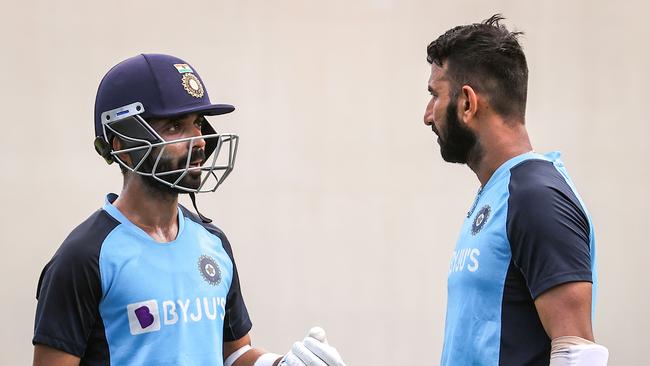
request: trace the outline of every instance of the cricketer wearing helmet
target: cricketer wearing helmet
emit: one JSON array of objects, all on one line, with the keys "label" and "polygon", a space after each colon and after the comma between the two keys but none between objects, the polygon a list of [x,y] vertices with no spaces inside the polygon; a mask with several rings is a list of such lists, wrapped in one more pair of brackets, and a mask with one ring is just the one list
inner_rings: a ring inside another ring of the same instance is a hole
[{"label": "cricketer wearing helmet", "polygon": [[503,19],[499,14],[483,22],[452,28],[427,46],[427,60],[432,65],[428,86],[431,97],[424,115],[424,123],[435,132],[443,159],[448,162],[466,164],[477,176],[481,187],[466,217],[450,263],[448,278],[448,301],[441,365],[507,365],[599,366],[607,364],[608,354],[606,347],[595,344],[592,328],[593,297],[596,287],[594,230],[590,217],[558,153],[540,154],[533,151],[525,126],[528,69],[525,56],[517,39],[518,33],[508,31],[499,21]]},{"label": "cricketer wearing helmet", "polygon": [[212,104],[201,77],[191,65],[176,57],[158,54],[141,54],[115,65],[104,77],[98,89],[95,105],[95,149],[109,163],[117,162],[122,170],[124,182],[120,195],[108,194],[102,207],[71,232],[43,270],[38,285],[34,339],[34,365],[210,365],[243,366],[299,365],[345,365],[337,351],[327,344],[323,330],[315,327],[284,356],[251,347],[249,333],[252,325],[241,291],[232,248],[225,234],[200,213],[193,213],[178,203],[178,193],[189,193],[196,210],[195,193],[214,192],[233,169],[238,141],[237,135],[217,133],[205,117],[231,113],[235,107],[225,104]]}]

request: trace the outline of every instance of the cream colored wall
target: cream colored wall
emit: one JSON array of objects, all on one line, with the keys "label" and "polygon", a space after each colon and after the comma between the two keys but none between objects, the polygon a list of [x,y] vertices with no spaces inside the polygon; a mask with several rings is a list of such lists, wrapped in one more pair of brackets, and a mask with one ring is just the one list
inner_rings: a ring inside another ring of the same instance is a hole
[{"label": "cream colored wall", "polygon": [[593,216],[598,236],[600,291],[595,327],[597,339],[611,349],[611,365],[633,365],[645,360],[650,304],[646,277],[649,193],[647,87],[650,83],[649,4],[643,1],[340,1],[38,1],[2,2],[0,95],[2,123],[0,138],[0,241],[1,245],[0,365],[29,364],[37,279],[40,271],[69,231],[102,204],[104,193],[120,190],[121,178],[116,166],[107,167],[91,147],[94,94],[101,76],[116,62],[141,52],[172,53],[188,60],[199,70],[214,101],[236,104],[235,114],[210,119],[218,130],[237,133],[242,137],[236,169],[218,193],[200,196],[199,205],[229,236],[235,251],[246,300],[254,323],[253,342],[281,354],[313,324],[323,325],[349,365],[437,365],[443,334],[447,268],[457,232],[479,184],[468,168],[442,163],[432,132],[422,124],[428,74],[424,47],[451,26],[481,20],[502,11],[510,27],[526,31],[523,43],[530,67],[528,126],[537,151],[561,150],[568,167]]}]

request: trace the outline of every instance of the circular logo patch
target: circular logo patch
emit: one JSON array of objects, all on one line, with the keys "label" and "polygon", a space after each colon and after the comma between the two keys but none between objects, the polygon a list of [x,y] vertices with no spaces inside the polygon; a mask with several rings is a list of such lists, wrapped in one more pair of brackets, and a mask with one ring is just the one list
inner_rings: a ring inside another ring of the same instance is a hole
[{"label": "circular logo patch", "polygon": [[198,261],[198,269],[205,281],[214,286],[218,285],[221,281],[221,271],[219,266],[215,260],[211,257],[206,255],[201,255]]},{"label": "circular logo patch", "polygon": [[478,212],[473,222],[471,231],[472,235],[478,234],[482,229],[490,217],[491,209],[489,205],[485,205]]},{"label": "circular logo patch", "polygon": [[184,73],[182,79],[182,84],[184,88],[190,95],[194,97],[199,98],[203,97],[204,93],[204,89],[200,81],[194,74],[190,73]]}]

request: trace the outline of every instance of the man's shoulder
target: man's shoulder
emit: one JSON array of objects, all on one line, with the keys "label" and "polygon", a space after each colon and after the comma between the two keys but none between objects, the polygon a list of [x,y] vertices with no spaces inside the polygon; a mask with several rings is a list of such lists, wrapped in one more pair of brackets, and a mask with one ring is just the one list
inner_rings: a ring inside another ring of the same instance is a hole
[{"label": "man's shoulder", "polygon": [[109,234],[118,226],[119,222],[102,209],[95,212],[75,228],[62,243],[51,259],[44,267],[38,282],[37,298],[41,297],[42,286],[49,287],[55,282],[55,286],[73,286],[77,284],[76,279],[80,276],[86,279],[99,277],[99,257],[102,245]]},{"label": "man's shoulder", "polygon": [[179,206],[185,218],[188,219],[202,227],[211,234],[219,238],[224,248],[230,257],[233,258],[233,253],[231,245],[228,239],[223,231],[219,228],[211,223],[207,223],[202,220],[198,215],[179,204]]},{"label": "man's shoulder", "polygon": [[510,178],[508,183],[509,205],[521,205],[533,208],[547,208],[560,201],[569,203],[584,210],[576,192],[572,186],[568,177],[551,161],[540,159],[532,159],[521,162],[510,169]]},{"label": "man's shoulder", "polygon": [[521,162],[510,169],[510,175],[509,186],[511,193],[524,193],[529,194],[549,192],[549,189],[571,190],[567,182],[560,171],[557,169],[552,161],[540,159],[530,159]]},{"label": "man's shoulder", "polygon": [[508,186],[509,195],[508,200],[508,222],[515,219],[521,223],[527,223],[526,227],[554,227],[553,223],[578,220],[582,224],[588,228],[588,218],[585,210],[581,203],[568,178],[556,167],[554,162],[541,159],[530,159],[522,162],[510,169],[511,176]]},{"label": "man's shoulder", "polygon": [[102,245],[107,236],[121,223],[102,209],[98,209],[70,232],[57,251],[54,257],[59,257],[73,259],[79,259],[98,256]]},{"label": "man's shoulder", "polygon": [[212,234],[218,237],[223,241],[227,242],[227,238],[224,232],[219,228],[213,224],[204,222],[199,216],[182,205],[179,205],[184,217],[195,223],[199,225]]}]

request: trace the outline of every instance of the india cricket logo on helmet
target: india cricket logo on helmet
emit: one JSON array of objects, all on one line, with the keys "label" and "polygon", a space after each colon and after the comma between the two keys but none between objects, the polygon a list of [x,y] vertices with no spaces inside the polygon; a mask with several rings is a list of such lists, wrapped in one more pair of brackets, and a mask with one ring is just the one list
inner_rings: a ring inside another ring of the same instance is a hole
[{"label": "india cricket logo on helmet", "polygon": [[490,216],[491,212],[491,206],[487,205],[481,208],[477,214],[472,224],[471,232],[473,236],[474,235],[478,234],[483,228],[487,222]]},{"label": "india cricket logo on helmet", "polygon": [[192,96],[196,98],[201,98],[204,94],[204,90],[202,85],[200,81],[197,77],[190,73],[185,73],[182,78],[182,84],[185,90]]},{"label": "india cricket logo on helmet", "polygon": [[219,266],[215,260],[211,256],[205,255],[201,255],[198,261],[198,269],[202,276],[205,281],[211,285],[215,286],[221,283],[221,271]]}]

